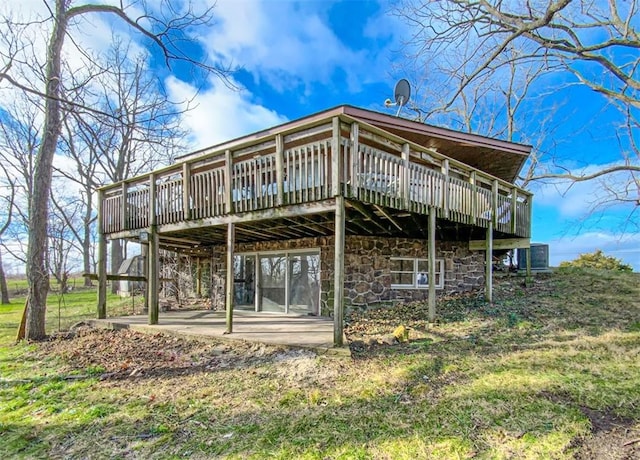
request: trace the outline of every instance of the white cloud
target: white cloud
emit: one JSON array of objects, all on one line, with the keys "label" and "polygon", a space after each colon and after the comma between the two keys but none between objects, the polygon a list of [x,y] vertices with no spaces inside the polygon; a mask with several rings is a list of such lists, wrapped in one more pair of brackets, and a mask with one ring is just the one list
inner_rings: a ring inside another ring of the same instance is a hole
[{"label": "white cloud", "polygon": [[577,258],[580,254],[593,252],[597,249],[601,250],[607,255],[616,257],[633,266],[635,271],[640,271],[640,234],[636,233],[618,234],[603,232],[587,232],[574,237],[564,237],[546,242],[551,246],[549,253],[551,266],[557,266],[563,261],[569,261]]},{"label": "white cloud", "polygon": [[[274,111],[252,101],[252,95],[242,88],[236,91],[229,88],[220,79],[211,79],[211,88],[199,92],[191,105],[195,105],[194,109],[183,115],[183,126],[192,133],[192,149],[198,149],[206,147],[285,122],[286,118]],[[172,76],[166,80],[167,90],[172,100],[181,101],[191,100],[197,91],[193,86]]]},{"label": "white cloud", "polygon": [[219,23],[215,25],[211,34],[202,40],[211,54],[241,66],[253,74],[256,79],[264,79],[278,91],[284,92],[298,85],[306,85],[310,82],[330,83],[335,70],[344,71],[351,91],[359,86],[357,74],[365,70],[365,51],[349,48],[328,26],[320,8],[327,8],[326,4],[319,2],[302,3],[284,2],[222,0],[217,3],[214,12]]}]

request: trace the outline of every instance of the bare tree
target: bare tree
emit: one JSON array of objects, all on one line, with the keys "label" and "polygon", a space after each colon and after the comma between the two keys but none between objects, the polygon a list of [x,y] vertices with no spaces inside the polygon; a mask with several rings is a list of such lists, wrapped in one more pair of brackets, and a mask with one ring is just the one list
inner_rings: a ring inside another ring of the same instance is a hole
[{"label": "bare tree", "polygon": [[558,92],[572,85],[584,85],[603,97],[603,103],[617,107],[621,115],[618,132],[620,159],[616,162],[588,172],[565,168],[556,162],[538,161],[527,171],[526,180],[599,181],[601,196],[595,206],[626,203],[636,207],[640,204],[640,151],[638,145],[640,102],[640,46],[638,1],[553,0],[513,2],[497,0],[448,0],[436,2],[422,2],[406,0],[397,11],[410,27],[412,38],[407,44],[414,57],[441,63],[452,78],[447,81],[448,87],[443,88],[443,102],[433,111],[442,114],[462,105],[469,92],[483,86],[487,88],[504,83],[510,69],[539,69],[529,77],[532,84],[537,84],[537,92]]},{"label": "bare tree", "polygon": [[[0,167],[1,177],[0,188],[3,192],[0,200],[2,203],[2,208],[0,208],[0,241],[7,230],[10,227],[14,210],[15,198],[16,193],[15,180],[5,164],[0,161]],[[9,295],[4,268],[2,261],[2,247],[0,247],[0,304],[10,304]]]},{"label": "bare tree", "polygon": [[[70,180],[78,183],[85,199],[84,233],[77,232],[77,237],[83,247],[85,271],[90,272],[91,226],[95,219],[92,198],[96,187],[135,176],[161,165],[170,163],[177,154],[183,151],[183,141],[186,134],[180,126],[180,115],[186,110],[171,102],[158,86],[157,81],[148,74],[144,56],[131,57],[129,46],[114,36],[113,44],[104,57],[105,71],[94,77],[91,86],[96,89],[87,95],[85,91],[73,99],[85,106],[92,100],[99,112],[83,114],[75,109],[65,121],[64,152],[77,164],[73,171],[60,170],[59,173]],[[111,246],[111,270],[117,270],[125,256],[120,240],[113,240]],[[117,290],[115,282],[112,289]],[[75,87],[84,87],[78,83]]]},{"label": "bare tree", "polygon": [[[6,81],[27,92],[44,95],[45,100],[44,121],[41,141],[35,160],[35,170],[32,195],[29,208],[30,227],[27,256],[27,276],[29,288],[25,334],[28,339],[41,339],[45,337],[46,302],[49,285],[46,260],[47,248],[47,226],[54,157],[62,127],[62,108],[68,102],[63,100],[62,50],[67,36],[73,28],[86,26],[82,19],[97,14],[107,15],[120,21],[150,41],[160,52],[168,65],[174,61],[182,61],[196,68],[225,78],[227,69],[222,69],[191,58],[185,46],[192,41],[189,34],[196,27],[208,25],[212,18],[210,8],[201,13],[195,11],[192,4],[182,5],[178,11],[169,0],[151,4],[136,1],[129,4],[120,2],[119,6],[103,4],[88,4],[73,6],[66,0],[55,0],[55,9],[50,10],[51,33],[47,43],[47,59],[45,68],[46,86],[44,91],[35,89],[12,74],[12,67],[15,62],[15,54],[12,47],[9,53],[2,53],[3,61],[0,65],[0,80]],[[11,23],[6,17],[4,21],[10,30],[20,29],[21,24]]]}]

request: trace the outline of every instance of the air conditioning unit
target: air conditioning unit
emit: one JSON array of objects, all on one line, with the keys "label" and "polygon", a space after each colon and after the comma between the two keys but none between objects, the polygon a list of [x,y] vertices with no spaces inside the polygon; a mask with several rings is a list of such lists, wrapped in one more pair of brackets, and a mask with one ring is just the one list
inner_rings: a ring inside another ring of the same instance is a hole
[{"label": "air conditioning unit", "polygon": [[[530,248],[531,266],[531,271],[549,271],[549,244],[532,243]],[[526,253],[526,249],[517,249],[517,261],[519,270],[526,270],[527,266]]]}]

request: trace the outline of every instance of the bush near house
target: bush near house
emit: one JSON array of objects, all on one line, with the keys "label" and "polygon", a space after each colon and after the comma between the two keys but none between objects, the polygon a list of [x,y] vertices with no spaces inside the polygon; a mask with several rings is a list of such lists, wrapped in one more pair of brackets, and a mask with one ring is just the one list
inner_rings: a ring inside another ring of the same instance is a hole
[{"label": "bush near house", "polygon": [[581,254],[579,257],[572,261],[565,261],[560,263],[560,268],[590,268],[594,269],[627,272],[632,272],[633,270],[632,266],[624,263],[619,259],[612,256],[605,255],[602,250],[598,249],[592,253]]}]

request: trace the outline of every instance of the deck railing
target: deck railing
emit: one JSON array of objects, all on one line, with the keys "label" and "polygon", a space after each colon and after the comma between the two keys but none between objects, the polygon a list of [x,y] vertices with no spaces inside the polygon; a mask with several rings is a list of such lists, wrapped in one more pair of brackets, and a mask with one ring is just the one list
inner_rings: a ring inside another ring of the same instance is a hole
[{"label": "deck railing", "polygon": [[218,151],[185,161],[152,173],[101,189],[102,199],[102,231],[108,234],[144,229],[153,223],[161,226],[283,206],[325,200],[339,194],[364,202],[424,214],[435,208],[438,217],[466,224],[487,227],[491,220],[496,230],[523,237],[530,237],[531,194],[511,184],[374,127],[342,116],[329,123],[304,127],[293,132],[277,134],[240,146],[234,151]]}]

